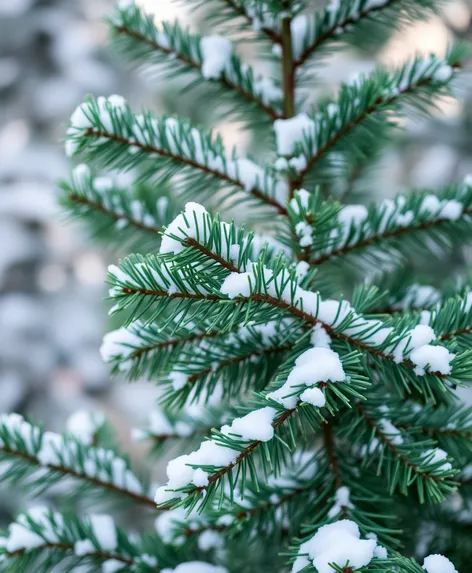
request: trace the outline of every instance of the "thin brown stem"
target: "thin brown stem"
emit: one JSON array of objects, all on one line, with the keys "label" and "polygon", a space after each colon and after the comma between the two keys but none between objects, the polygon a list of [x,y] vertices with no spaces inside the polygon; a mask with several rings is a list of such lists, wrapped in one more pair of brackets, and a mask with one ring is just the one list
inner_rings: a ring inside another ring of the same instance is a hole
[{"label": "thin brown stem", "polygon": [[200,340],[209,338],[213,338],[221,335],[221,332],[205,332],[201,333],[197,333],[184,337],[180,338],[170,339],[145,346],[135,350],[129,357],[129,359],[135,359],[143,355],[158,349],[173,347],[182,344],[199,341]]},{"label": "thin brown stem", "polygon": [[469,334],[472,332],[472,325],[471,325],[464,327],[451,332],[445,333],[444,333],[438,337],[442,340],[447,340],[455,337],[464,335]]},{"label": "thin brown stem", "polygon": [[284,98],[284,118],[292,118],[295,112],[295,69],[293,63],[292,45],[291,24],[291,17],[287,17],[282,20],[282,78]]},{"label": "thin brown stem", "polygon": [[325,446],[333,473],[334,477],[334,481],[335,489],[339,489],[342,483],[341,480],[339,466],[336,452],[335,448],[333,432],[331,424],[327,422],[323,427],[324,442]]}]

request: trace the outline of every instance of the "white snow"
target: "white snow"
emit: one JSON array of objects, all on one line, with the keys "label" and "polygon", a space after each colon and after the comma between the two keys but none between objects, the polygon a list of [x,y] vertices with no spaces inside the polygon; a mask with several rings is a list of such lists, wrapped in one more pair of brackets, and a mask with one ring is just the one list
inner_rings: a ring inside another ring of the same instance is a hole
[{"label": "white snow", "polygon": [[[297,358],[293,368],[286,381],[278,390],[268,393],[266,397],[274,400],[282,405],[287,409],[291,409],[295,408],[298,401],[298,393],[304,386],[313,386],[318,383],[323,382],[336,382],[345,380],[345,375],[339,355],[329,348],[325,348],[318,347],[308,349]],[[311,403],[310,399],[320,402],[322,401],[318,393],[310,393],[304,396],[309,398],[306,401]]]},{"label": "white snow", "polygon": [[452,465],[450,462],[444,461],[448,458],[448,454],[443,449],[439,448],[434,448],[436,449],[431,449],[424,452],[422,456],[429,463],[440,464],[438,469],[442,471],[448,471],[452,469]]},{"label": "white snow", "polygon": [[255,283],[255,278],[253,272],[247,272],[241,273],[233,272],[226,277],[220,289],[222,293],[233,299],[239,296],[245,297],[249,297],[251,293],[251,286],[253,287]]},{"label": "white snow", "polygon": [[349,488],[345,486],[342,486],[336,490],[335,496],[334,503],[328,513],[328,518],[332,518],[338,516],[342,510],[347,509],[351,509],[355,507],[350,500],[350,492]]},{"label": "white snow", "polygon": [[67,431],[75,437],[85,445],[90,445],[93,443],[96,433],[105,422],[105,417],[103,413],[98,411],[94,412],[81,410],[76,412],[69,417],[66,424]]},{"label": "white snow", "polygon": [[[312,538],[301,544],[299,549],[300,557],[296,560],[292,569],[292,573],[297,573],[305,566],[311,564],[317,569],[318,573],[333,573],[331,563],[337,564],[341,568],[349,564],[354,570],[368,565],[374,557],[374,554],[377,544],[375,539],[361,539],[359,528],[356,523],[350,520],[344,519],[321,527]],[[308,557],[303,556],[308,553]]]},{"label": "white snow", "polygon": [[219,566],[204,562],[198,561],[188,562],[179,564],[175,569],[165,568],[161,570],[161,573],[228,573],[228,571],[225,567]]},{"label": "white snow", "polygon": [[115,524],[112,518],[107,515],[90,515],[90,522],[92,531],[99,545],[103,550],[111,552],[111,551],[115,550],[118,544],[117,533]]},{"label": "white snow", "polygon": [[[188,524],[189,520],[189,516],[187,516],[187,511],[183,508],[179,507],[174,509],[162,512],[155,520],[155,529],[164,543],[169,544],[173,542],[178,529],[179,524],[182,523]],[[190,521],[190,526],[193,524]]]},{"label": "white snow", "polygon": [[171,371],[173,372],[170,372],[168,377],[172,385],[174,391],[178,391],[185,387],[188,381],[188,376],[185,374],[181,372],[175,371]]},{"label": "white snow", "polygon": [[117,559],[111,559],[104,561],[102,564],[102,573],[115,573],[120,570],[121,570],[126,567],[127,567],[127,564]]},{"label": "white snow", "polygon": [[293,155],[295,152],[297,144],[303,142],[304,136],[312,136],[315,128],[315,123],[306,113],[302,113],[290,119],[279,119],[274,122],[274,128],[276,140],[277,151],[279,155]]},{"label": "white snow", "polygon": [[325,405],[326,401],[325,397],[323,393],[320,389],[315,387],[316,388],[309,388],[304,391],[300,396],[300,401],[305,402],[317,407],[322,407]]},{"label": "white snow", "polygon": [[25,521],[25,524],[15,523],[10,524],[8,539],[6,545],[7,551],[12,552],[23,549],[31,549],[43,545],[47,542],[32,530]]},{"label": "white snow", "polygon": [[421,376],[425,374],[426,370],[433,372],[438,372],[442,374],[447,375],[452,372],[452,368],[451,361],[455,358],[455,354],[451,353],[448,349],[443,346],[426,344],[414,350],[410,355],[410,359],[416,366],[415,373]]},{"label": "white snow", "polygon": [[[8,536],[4,541],[4,545],[9,552],[33,549],[40,546],[58,542],[60,537],[64,532],[64,521],[62,515],[56,512],[52,512],[46,506],[37,506],[31,508],[28,512],[18,516],[16,522],[10,524],[9,529]],[[35,532],[31,520],[41,532],[41,535]]]},{"label": "white snow", "polygon": [[309,29],[309,20],[307,16],[303,14],[299,14],[291,20],[291,31],[293,58],[296,59],[301,55],[305,44],[305,40],[307,33]]},{"label": "white snow", "polygon": [[[294,197],[290,201],[290,206],[296,214],[300,214],[299,202],[304,210],[308,209],[310,194],[308,191],[302,188],[296,191]],[[298,196],[298,201],[296,200]]]},{"label": "white snow", "polygon": [[242,417],[234,419],[231,425],[225,425],[221,428],[221,432],[228,436],[234,437],[234,434],[240,435],[243,440],[259,440],[265,442],[271,440],[274,434],[272,423],[277,412],[274,408],[269,407],[265,407],[253,411]]},{"label": "white snow", "polygon": [[[122,327],[116,330],[111,331],[104,336],[102,344],[100,348],[100,354],[104,362],[108,363],[117,358],[125,358],[132,354],[135,350],[143,345],[143,340],[136,335],[134,331],[139,324],[137,322],[127,327]],[[121,363],[124,365],[122,367],[124,370],[127,365],[126,363]]]},{"label": "white snow", "polygon": [[436,71],[435,70],[432,76],[434,80],[440,83],[445,83],[451,78],[453,74],[453,70],[451,66],[445,63],[441,65],[440,65]]},{"label": "white snow", "polygon": [[434,331],[430,326],[424,325],[416,325],[413,329],[406,333],[402,339],[396,345],[393,352],[394,360],[397,364],[403,362],[405,354],[409,354],[414,350],[433,341],[436,337]]},{"label": "white snow", "polygon": [[315,347],[330,348],[331,342],[331,338],[326,331],[326,330],[321,324],[317,324],[313,329],[310,339],[311,344]]},{"label": "white snow", "polygon": [[230,41],[218,35],[213,35],[211,36],[203,36],[200,41],[200,46],[202,57],[202,75],[208,79],[216,79],[220,77],[228,65],[230,61],[232,50],[232,45]]},{"label": "white snow", "polygon": [[385,418],[383,418],[378,421],[378,424],[381,430],[387,437],[392,444],[397,445],[402,445],[404,442],[401,432],[397,427],[393,425],[391,421]]},{"label": "white snow", "polygon": [[200,550],[204,551],[208,551],[212,549],[220,549],[224,547],[224,540],[221,534],[216,531],[207,530],[199,535],[198,542],[198,546]]},{"label": "white snow", "polygon": [[161,245],[159,251],[161,254],[170,253],[178,253],[182,251],[187,247],[181,242],[187,238],[197,239],[202,234],[208,214],[204,207],[197,203],[190,202],[185,205],[184,213],[179,215],[168,225],[162,238]]},{"label": "white snow", "polygon": [[283,92],[281,88],[275,84],[273,80],[267,77],[260,76],[257,80],[254,81],[253,87],[255,92],[261,99],[265,104],[269,104],[272,102],[279,102],[283,97]]},{"label": "white snow", "polygon": [[415,283],[408,287],[402,300],[394,306],[401,309],[406,310],[410,308],[422,308],[431,306],[440,300],[440,292],[435,288],[429,285],[423,285]]},{"label": "white snow", "polygon": [[[38,462],[43,466],[53,468],[58,466],[70,469],[74,473],[97,479],[105,483],[111,483],[124,490],[137,494],[143,494],[143,489],[136,476],[127,467],[125,460],[117,456],[113,451],[98,447],[90,447],[86,449],[75,441],[67,440],[67,438],[52,432],[44,432],[41,443],[40,449],[37,455]],[[103,467],[110,467],[109,471]]]},{"label": "white snow", "polygon": [[429,573],[458,573],[453,564],[450,560],[442,555],[438,554],[433,554],[428,556],[424,559],[423,568]]},{"label": "white snow", "polygon": [[313,240],[312,236],[313,230],[312,226],[308,222],[304,221],[299,221],[295,226],[295,232],[299,239],[299,243],[301,247],[307,247],[313,244]]}]

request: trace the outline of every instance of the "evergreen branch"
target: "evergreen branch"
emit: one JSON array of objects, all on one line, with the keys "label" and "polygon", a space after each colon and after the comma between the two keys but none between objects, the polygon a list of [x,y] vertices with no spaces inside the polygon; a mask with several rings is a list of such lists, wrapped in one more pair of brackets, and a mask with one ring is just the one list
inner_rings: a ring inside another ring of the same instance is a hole
[{"label": "evergreen branch", "polygon": [[[324,156],[344,142],[344,149],[358,156],[367,151],[379,134],[378,126],[392,121],[393,114],[400,111],[399,104],[405,103],[424,113],[431,104],[431,95],[446,92],[451,81],[465,56],[463,47],[451,48],[445,60],[434,57],[418,57],[392,72],[379,68],[372,74],[351,85],[346,84],[342,85],[336,102],[324,105],[314,117],[310,118],[304,114],[296,116],[296,132],[291,134],[291,140],[283,145],[279,142],[279,153],[298,155],[305,159],[304,166],[299,171],[297,182],[298,188],[302,187],[306,176]],[[362,128],[362,141],[354,138],[358,126]],[[276,129],[283,128],[283,120],[277,120]],[[295,129],[294,119],[292,124]]]},{"label": "evergreen branch", "polygon": [[58,481],[64,477],[74,478],[80,486],[90,486],[139,504],[156,509],[152,499],[145,495],[143,487],[129,467],[126,460],[113,451],[83,444],[71,436],[57,434],[50,432],[42,432],[40,428],[32,425],[16,414],[2,416],[0,423],[0,456],[3,460],[12,462],[12,466],[1,475],[2,481],[19,480],[27,480],[28,485],[42,491],[51,487]]},{"label": "evergreen branch", "polygon": [[145,188],[143,184],[135,183],[130,189],[107,177],[94,177],[88,166],[81,164],[75,168],[70,181],[61,183],[62,193],[60,199],[61,203],[70,216],[80,220],[90,227],[93,235],[108,242],[119,243],[121,247],[125,242],[141,249],[146,245],[155,245],[166,222],[176,215],[175,205],[165,196],[160,196],[156,200],[153,196],[156,190]]},{"label": "evergreen branch", "polygon": [[[367,351],[372,359],[380,359],[406,367],[411,372],[398,371],[399,386],[404,392],[406,374],[414,387],[421,392],[427,391],[432,398],[444,400],[444,381],[450,380],[451,368],[450,361],[454,359],[454,376],[465,376],[469,369],[466,352],[456,357],[443,347],[426,345],[418,354],[425,358],[427,353],[433,365],[434,352],[443,357],[437,367],[430,368],[427,375],[424,367],[416,364],[406,356],[416,349],[407,342],[411,332],[403,325],[389,326],[378,320],[367,319],[355,312],[347,302],[323,301],[319,295],[301,288],[292,273],[288,272],[282,262],[274,263],[270,269],[260,263],[251,263],[251,272],[234,271],[228,276],[227,272],[232,268],[238,268],[228,261],[219,248],[203,246],[207,251],[196,267],[182,266],[182,262],[188,255],[192,261],[193,244],[187,253],[186,247],[178,256],[179,265],[174,267],[172,263],[158,258],[130,259],[124,270],[115,272],[111,294],[118,302],[118,308],[124,308],[135,301],[142,300],[140,295],[152,297],[150,305],[162,300],[157,306],[153,319],[165,308],[175,298],[198,303],[195,316],[204,308],[209,315],[209,320],[230,326],[247,314],[247,308],[251,307],[254,312],[254,320],[259,321],[258,310],[269,321],[277,309],[282,310],[310,325],[323,327],[329,336],[342,340],[357,349]],[[205,259],[207,266],[205,273],[198,271],[198,276],[193,274]],[[246,257],[240,261],[243,267],[249,263]],[[426,377],[419,382],[416,373]],[[182,244],[186,245],[187,238],[181,238]],[[216,304],[230,300],[232,304]],[[216,263],[208,267],[209,259]],[[214,236],[208,239],[213,244]],[[269,314],[268,307],[274,312]]]},{"label": "evergreen branch", "polygon": [[297,68],[306,63],[309,58],[317,54],[320,48],[330,47],[336,43],[342,42],[367,21],[371,21],[388,24],[389,28],[397,28],[408,22],[419,19],[424,19],[437,10],[437,4],[429,0],[422,0],[418,2],[413,2],[401,0],[383,0],[379,1],[365,0],[350,0],[337,3],[335,2],[329,5],[321,12],[316,12],[308,18],[295,63]]},{"label": "evergreen branch", "polygon": [[[148,112],[141,114],[133,114],[123,99],[113,96],[107,100],[103,98],[89,99],[72,114],[66,147],[69,155],[83,154],[91,160],[100,157],[104,166],[135,167],[141,164],[147,165],[144,177],[155,177],[157,165],[159,178],[165,179],[175,174],[177,169],[183,169],[185,173],[192,174],[192,182],[206,194],[214,187],[229,186],[234,190],[244,191],[246,197],[257,201],[259,205],[269,205],[282,214],[287,213],[283,203],[286,193],[286,184],[274,179],[260,167],[248,159],[236,157],[234,153],[231,158],[226,157],[221,140],[201,131],[187,123],[173,118],[156,118]],[[199,174],[196,178],[195,169]]]},{"label": "evergreen branch", "polygon": [[[356,441],[360,443],[369,432],[371,436],[365,453],[379,457],[378,474],[383,473],[383,467],[387,464],[386,473],[391,493],[398,487],[402,493],[406,494],[408,487],[415,481],[420,502],[424,502],[426,492],[430,501],[437,503],[443,500],[446,494],[452,492],[456,484],[450,480],[456,474],[450,463],[446,461],[438,449],[432,449],[433,444],[424,441],[416,443],[407,441],[400,431],[386,418],[377,419],[359,403],[355,403],[355,409],[361,417],[368,429],[366,434],[357,435]],[[359,424],[353,424],[349,434],[361,431]],[[364,457],[364,463],[371,463],[373,458]]]},{"label": "evergreen branch", "polygon": [[[400,195],[393,199],[386,199],[368,208],[362,205],[350,205],[342,207],[338,203],[321,202],[318,195],[304,197],[304,205],[300,209],[298,203],[292,202],[289,212],[291,234],[285,240],[292,243],[311,266],[318,266],[332,260],[339,259],[339,263],[346,261],[346,256],[361,255],[375,259],[382,256],[382,248],[385,243],[400,253],[411,253],[413,249],[422,253],[430,253],[432,240],[437,246],[437,253],[450,246],[466,240],[471,237],[470,218],[472,214],[472,189],[460,185],[443,189],[438,195],[426,191],[416,192],[408,196]],[[415,293],[408,291],[404,294],[410,297]]]},{"label": "evergreen branch", "polygon": [[[362,397],[359,392],[367,386],[365,379],[356,372],[357,358],[354,354],[343,357],[343,366],[337,356],[338,363],[335,367],[342,370],[342,375],[326,372],[326,380],[321,373],[315,374],[318,386],[310,391],[306,388],[315,383],[305,378],[304,384],[299,381],[298,368],[311,348],[302,353],[297,349],[281,368],[275,388],[259,397],[246,415],[233,420],[231,424],[223,426],[220,431],[214,431],[211,440],[202,443],[199,449],[187,456],[183,456],[172,461],[168,468],[169,483],[157,490],[156,501],[160,504],[170,502],[175,505],[177,497],[184,497],[184,503],[193,506],[200,500],[202,491],[207,491],[201,502],[205,506],[215,494],[223,479],[236,468],[244,473],[249,469],[252,476],[256,475],[253,454],[264,445],[264,468],[267,463],[272,467],[283,454],[275,449],[281,444],[285,447],[289,447],[285,440],[280,439],[279,432],[295,413],[307,416],[306,420],[315,429],[325,420],[319,409],[325,405],[330,413],[334,413],[339,407],[339,403],[349,405],[349,396]],[[335,353],[327,349],[326,361],[333,360]],[[289,430],[286,435],[289,441],[294,441],[293,430]],[[349,367],[349,383],[345,382],[346,378],[343,367]],[[266,407],[267,401],[272,405]],[[332,379],[336,384],[329,383]]]},{"label": "evergreen branch", "polygon": [[233,54],[218,77],[210,76],[205,72],[205,59],[202,53],[202,37],[198,35],[193,35],[182,29],[178,22],[173,23],[163,22],[163,31],[157,30],[152,16],[146,14],[134,4],[124,8],[118,8],[116,14],[111,20],[111,26],[118,46],[127,57],[137,59],[141,62],[144,57],[151,64],[174,66],[176,62],[182,65],[184,69],[196,72],[203,78],[213,80],[248,103],[255,105],[273,120],[281,117],[281,91],[267,78],[256,78],[251,67],[242,63],[238,57]]},{"label": "evergreen branch", "polygon": [[163,543],[154,535],[146,539],[136,536],[130,538],[127,533],[117,527],[111,517],[104,515],[93,515],[86,519],[81,519],[71,515],[58,513],[43,507],[38,507],[20,515],[15,522],[10,525],[0,552],[2,559],[1,570],[25,570],[46,573],[66,560],[69,567],[73,564],[78,566],[84,562],[93,567],[102,566],[104,571],[114,571],[121,570],[125,567],[144,572],[155,572],[158,562],[160,566],[174,564],[175,558],[173,552],[164,547]]}]

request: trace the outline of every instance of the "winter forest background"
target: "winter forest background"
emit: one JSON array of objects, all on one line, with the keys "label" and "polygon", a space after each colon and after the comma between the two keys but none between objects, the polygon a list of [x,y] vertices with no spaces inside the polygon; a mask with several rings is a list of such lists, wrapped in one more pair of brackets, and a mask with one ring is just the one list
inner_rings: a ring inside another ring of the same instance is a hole
[{"label": "winter forest background", "polygon": [[[204,124],[213,111],[203,108],[195,92],[177,97],[179,83],[166,84],[148,74],[126,73],[106,47],[107,31],[102,19],[109,12],[113,0],[0,0],[0,412],[17,411],[45,422],[49,429],[60,430],[69,414],[78,409],[103,410],[120,432],[123,443],[129,440],[130,428],[142,421],[157,390],[148,384],[115,385],[100,357],[99,348],[103,334],[110,327],[104,302],[107,253],[89,242],[83,230],[65,221],[55,201],[56,182],[72,168],[61,144],[68,117],[87,92],[94,95],[120,93],[135,107],[173,110]],[[393,194],[408,186],[439,187],[472,173],[472,82],[470,74],[464,74],[458,101],[443,101],[433,120],[410,121],[397,140],[379,160],[379,169],[371,174],[370,188],[376,193]],[[409,28],[406,32],[393,35],[387,46],[374,56],[381,62],[398,62],[417,52],[443,52],[450,37],[472,38],[472,0],[456,0],[448,3],[444,16]],[[369,71],[373,66],[372,54],[352,51],[350,59],[333,56],[314,89],[320,92],[349,77],[353,70]],[[166,0],[143,0],[139,3],[165,20],[177,16],[195,29],[201,29],[201,23]],[[8,523],[21,502],[4,489],[0,491],[0,525]],[[221,122],[218,129],[228,143],[249,149],[257,143]],[[472,250],[468,246],[453,256],[472,260]],[[249,61],[257,46],[243,46],[244,57]],[[437,269],[445,276],[455,264],[451,259],[449,268]]]}]

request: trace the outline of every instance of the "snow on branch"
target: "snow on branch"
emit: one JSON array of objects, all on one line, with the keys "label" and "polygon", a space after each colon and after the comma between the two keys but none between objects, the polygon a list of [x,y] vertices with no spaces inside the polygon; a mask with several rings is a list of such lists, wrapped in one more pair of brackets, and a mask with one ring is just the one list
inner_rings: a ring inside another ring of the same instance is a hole
[{"label": "snow on branch", "polygon": [[155,571],[158,563],[162,564],[161,556],[163,544],[154,534],[152,545],[146,542],[146,550],[139,536],[130,537],[116,526],[112,518],[107,515],[92,515],[85,519],[59,513],[42,506],[38,506],[21,515],[9,526],[7,534],[2,540],[0,555],[2,561],[18,570],[23,570],[22,562],[30,571],[34,562],[36,573],[47,573],[53,565],[64,563],[77,565],[85,563],[93,567],[100,567],[103,573],[113,573],[119,571]]},{"label": "snow on branch", "polygon": [[[354,356],[346,357],[345,362],[350,366],[349,377],[345,374],[339,355],[329,349],[316,347],[307,350],[294,359],[290,357],[279,373],[277,380],[278,389],[267,393],[256,400],[254,405],[248,413],[223,426],[219,431],[214,431],[211,439],[202,443],[199,449],[188,455],[183,455],[170,462],[167,469],[168,483],[157,490],[156,499],[157,504],[180,503],[179,499],[200,499],[202,491],[206,490],[205,503],[208,503],[208,496],[213,495],[223,479],[236,467],[251,468],[251,473],[257,472],[252,455],[264,444],[268,444],[264,449],[265,460],[272,466],[277,458],[270,446],[275,446],[279,443],[273,437],[282,430],[284,425],[300,408],[315,407],[312,412],[316,424],[324,420],[319,409],[326,405],[332,413],[337,409],[336,401],[348,405],[350,396],[361,397],[360,391],[366,387],[366,382],[355,370],[356,360]],[[280,387],[280,378],[285,381]],[[331,389],[334,384],[337,388]]]},{"label": "snow on branch", "polygon": [[426,498],[433,503],[438,503],[444,500],[446,495],[455,489],[455,484],[452,480],[457,472],[453,468],[445,451],[437,447],[432,440],[421,438],[417,439],[410,433],[405,430],[397,428],[389,418],[393,416],[387,411],[371,410],[366,406],[356,403],[354,411],[362,422],[351,424],[348,433],[355,444],[363,444],[360,451],[366,465],[373,463],[377,465],[377,471],[386,477],[391,494],[398,488],[402,493],[406,494],[409,488],[414,484],[421,504]]},{"label": "snow on branch", "polygon": [[91,160],[98,158],[103,166],[124,169],[144,165],[146,177],[162,180],[176,174],[176,166],[192,180],[192,188],[208,194],[209,188],[216,191],[223,187],[228,187],[245,192],[246,197],[259,205],[269,205],[281,214],[286,212],[284,204],[287,193],[287,184],[272,177],[263,168],[246,158],[237,158],[234,152],[231,156],[227,156],[220,138],[213,138],[211,133],[204,132],[184,121],[171,117],[156,118],[149,112],[138,114],[133,113],[122,96],[112,96],[105,98],[89,99],[78,107],[71,116],[70,125],[67,131],[66,151],[69,156],[82,154]]},{"label": "snow on branch", "polygon": [[[386,199],[367,207],[363,205],[349,205],[342,207],[338,204],[329,202],[321,203],[317,198],[303,190],[299,191],[299,199],[295,198],[291,201],[289,211],[290,228],[296,249],[310,265],[317,266],[332,260],[342,263],[346,256],[356,255],[381,260],[386,245],[400,253],[411,253],[413,249],[422,253],[441,254],[447,248],[471,238],[472,188],[462,184],[444,189],[436,194],[426,191],[418,191],[408,195],[399,195],[393,199]],[[407,299],[404,304],[409,304]]]},{"label": "snow on branch", "polygon": [[76,435],[70,433],[63,435],[48,431],[44,432],[38,427],[31,424],[17,414],[5,414],[0,417],[0,458],[9,464],[2,468],[1,480],[8,481],[27,478],[29,486],[41,491],[54,485],[63,478],[72,478],[76,484],[82,487],[87,486],[116,495],[142,505],[153,507],[153,502],[146,494],[143,486],[129,467],[129,463],[112,450],[92,446],[79,440]]},{"label": "snow on branch", "polygon": [[[271,3],[251,0],[222,0],[232,12],[241,17],[256,31],[265,35],[276,44],[281,43],[280,28],[280,19],[277,15],[281,8],[280,3],[277,11]],[[281,10],[286,10],[283,6]]]},{"label": "snow on branch", "polygon": [[451,47],[445,59],[433,55],[415,58],[398,69],[393,71],[379,68],[368,77],[362,77],[354,83],[342,85],[336,101],[322,105],[317,113],[312,116],[302,113],[290,119],[280,119],[274,122],[278,153],[282,156],[295,156],[301,167],[298,174],[297,184],[302,187],[304,179],[313,167],[329,152],[340,146],[349,151],[351,142],[352,152],[360,144],[359,140],[354,138],[358,125],[362,127],[363,148],[368,149],[378,135],[378,127],[400,111],[399,105],[404,103],[424,113],[431,103],[428,99],[446,92],[464,55],[462,46]]},{"label": "snow on branch", "polygon": [[166,196],[161,196],[151,202],[146,202],[138,197],[139,185],[134,183],[130,187],[119,179],[106,176],[93,176],[92,172],[86,164],[79,164],[74,170],[70,181],[61,183],[62,193],[60,198],[61,202],[71,217],[78,219],[90,227],[93,235],[110,242],[117,241],[117,236],[121,246],[125,241],[142,248],[143,242],[155,245],[164,224],[177,214],[173,204]]},{"label": "snow on branch", "polygon": [[318,55],[321,50],[333,47],[333,44],[345,42],[368,21],[386,25],[390,28],[398,28],[415,20],[421,20],[437,10],[437,3],[431,0],[414,1],[410,0],[331,0],[327,7],[322,11],[318,11],[311,15],[298,15],[292,22],[293,47],[296,67],[302,66],[310,57]]},{"label": "snow on branch", "polygon": [[193,35],[182,29],[177,21],[173,23],[163,22],[161,30],[156,27],[152,16],[146,14],[134,4],[122,8],[118,7],[116,13],[111,20],[112,29],[118,46],[126,57],[135,59],[142,63],[143,57],[149,65],[159,65],[165,68],[171,68],[175,74],[175,65],[180,64],[185,69],[196,72],[201,77],[208,80],[213,80],[228,91],[228,95],[234,95],[260,109],[272,119],[282,117],[281,107],[283,96],[281,88],[268,78],[256,77],[251,67],[241,61],[233,51],[232,42],[218,35],[206,36]]},{"label": "snow on branch", "polygon": [[339,570],[356,569],[368,566],[372,561],[376,562],[387,557],[387,552],[382,546],[378,545],[376,539],[371,537],[362,538],[359,526],[352,520],[345,519],[321,526],[314,535],[300,544],[297,556],[293,564],[291,573],[298,573],[308,567],[314,567],[318,573],[333,573],[333,565],[338,566]]},{"label": "snow on branch", "polygon": [[[399,389],[404,389],[405,377],[420,391],[425,391],[439,398],[458,375],[463,376],[470,370],[466,353],[455,355],[446,346],[438,344],[434,330],[411,321],[411,327],[395,323],[390,324],[378,319],[368,319],[354,309],[348,301],[324,300],[319,294],[300,287],[294,270],[289,270],[281,258],[272,263],[270,269],[261,259],[255,263],[246,258],[242,261],[247,269],[239,268],[226,259],[220,248],[210,249],[211,239],[206,236],[204,244],[193,239],[177,257],[176,264],[166,254],[159,257],[127,257],[121,269],[111,268],[110,278],[112,288],[109,295],[117,301],[117,310],[139,303],[142,296],[153,298],[154,311],[151,320],[155,319],[165,309],[170,309],[171,300],[177,301],[174,314],[193,307],[193,320],[201,313],[215,325],[228,329],[242,320],[247,321],[247,306],[251,305],[254,321],[263,322],[287,315],[297,318],[301,324],[322,327],[330,337],[347,343],[355,349],[366,352],[379,367],[392,368],[392,375],[398,374]],[[220,304],[225,300],[234,304]],[[403,367],[399,371],[395,365]]]},{"label": "snow on branch", "polygon": [[290,528],[303,521],[304,516],[312,518],[311,508],[315,500],[320,503],[320,492],[325,465],[318,452],[296,449],[287,461],[282,462],[278,475],[270,474],[266,483],[246,478],[244,493],[240,490],[240,481],[236,483],[232,492],[225,494],[221,500],[211,501],[210,510],[202,514],[195,509],[190,512],[180,507],[161,513],[156,520],[156,528],[161,538],[175,545],[181,545],[186,538],[197,537],[199,547],[211,541],[216,547],[221,546],[222,534],[241,533],[248,534],[251,530],[266,532]]}]

